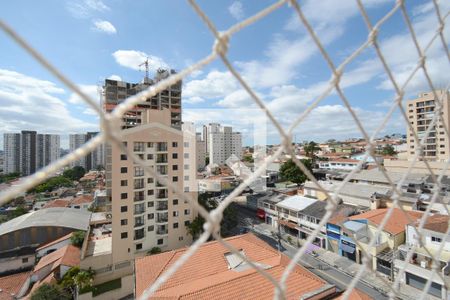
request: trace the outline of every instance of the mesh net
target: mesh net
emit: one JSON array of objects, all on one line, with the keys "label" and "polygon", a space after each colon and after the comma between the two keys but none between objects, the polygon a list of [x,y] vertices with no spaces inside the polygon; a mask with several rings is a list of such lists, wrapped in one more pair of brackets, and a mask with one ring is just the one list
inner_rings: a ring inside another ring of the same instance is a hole
[{"label": "mesh net", "polygon": [[[319,183],[301,161],[296,158],[292,141],[293,132],[320,102],[332,93],[336,93],[350,114],[354,122],[367,143],[366,151],[358,166],[362,166],[368,159],[372,157],[391,187],[393,205],[388,211],[368,244],[369,248],[375,245],[378,238],[395,208],[400,209],[411,222],[410,217],[399,204],[399,198],[402,194],[401,187],[416,163],[422,157],[425,142],[433,127],[442,117],[442,98],[438,97],[437,90],[427,67],[427,53],[433,44],[440,43],[444,50],[446,58],[450,64],[450,54],[444,32],[449,11],[442,11],[437,0],[429,1],[436,15],[437,23],[435,34],[428,36],[428,44],[420,45],[404,1],[398,0],[389,11],[374,25],[369,18],[363,0],[356,0],[360,14],[364,20],[367,27],[367,40],[363,43],[338,66],[334,63],[300,5],[296,0],[278,1],[224,31],[218,31],[215,25],[194,0],[189,0],[190,5],[215,37],[215,42],[210,54],[183,70],[151,86],[147,90],[128,98],[110,113],[105,112],[75,84],[52,65],[12,28],[0,20],[0,28],[36,60],[88,104],[100,116],[101,132],[94,138],[75,151],[28,177],[19,185],[10,188],[0,195],[0,206],[43,181],[49,176],[70,163],[85,156],[105,142],[114,143],[121,147],[121,129],[114,124],[120,124],[124,113],[181,80],[193,72],[202,68],[217,59],[221,60],[228,70],[275,127],[282,141],[280,146],[274,154],[265,158],[264,162],[215,209],[209,213],[165,178],[146,166],[142,160],[124,147],[124,152],[160,182],[172,188],[179,197],[188,201],[206,220],[204,233],[193,243],[180,259],[164,272],[143,294],[141,299],[147,299],[181,266],[185,263],[210,236],[248,263],[262,275],[273,283],[276,298],[284,298],[285,294],[287,277],[307,249],[306,245],[312,243],[322,226],[325,226],[337,207],[340,190],[349,180],[358,168],[354,168],[345,178],[337,189],[331,194]],[[224,210],[243,190],[265,172],[267,166],[284,153],[290,154],[295,163],[319,189],[328,196],[327,211],[316,230],[309,236],[304,245],[298,250],[285,270],[280,280],[276,280],[230,245],[218,234]],[[265,17],[285,5],[289,6],[296,14],[320,52],[331,72],[331,78],[322,92],[294,121],[288,129],[284,130],[265,103],[250,86],[229,60],[227,56],[230,38],[239,31]],[[373,49],[397,95],[392,99],[389,110],[374,132],[370,136],[342,89],[342,79],[345,68],[368,48]],[[375,158],[375,138],[387,124],[393,113],[397,109],[413,134],[413,138],[417,147],[415,154],[401,180],[394,183]],[[378,35],[384,25],[396,13],[401,13],[419,58],[411,72],[402,83],[396,80],[378,41]],[[406,88],[416,74],[422,73],[437,102],[435,115],[421,139],[410,124],[403,103]],[[449,159],[440,172],[433,171],[428,162],[424,161],[435,187],[428,207],[421,218],[415,233],[419,241],[424,240],[423,227],[430,214],[430,207],[437,201],[441,185],[441,180],[447,169]],[[371,256],[363,251],[362,264],[343,295],[346,300],[364,273],[374,272],[371,267]],[[446,283],[440,270],[434,267],[425,287],[418,295],[420,299],[425,299],[433,280],[439,278]],[[394,282],[385,282],[390,288],[389,297],[394,298],[399,296],[399,281],[406,269],[400,268]],[[437,252],[428,253],[436,267],[440,255],[444,249],[445,241],[450,237],[448,229]],[[406,262],[411,259],[417,246],[413,246],[407,253]],[[450,135],[446,122],[442,122],[445,135]]]}]

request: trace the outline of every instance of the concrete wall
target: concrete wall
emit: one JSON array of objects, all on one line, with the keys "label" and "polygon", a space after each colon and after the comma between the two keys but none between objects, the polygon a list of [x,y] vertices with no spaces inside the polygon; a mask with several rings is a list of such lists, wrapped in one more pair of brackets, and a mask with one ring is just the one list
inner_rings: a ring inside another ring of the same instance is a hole
[{"label": "concrete wall", "polygon": [[[20,270],[32,267],[35,263],[35,255],[33,254],[30,254],[26,255],[0,259],[0,273],[7,272],[7,271]],[[28,259],[28,261],[23,263],[23,259]]]},{"label": "concrete wall", "polygon": [[36,251],[36,257],[39,258],[57,250],[65,246],[70,244],[70,238],[67,239],[52,245],[43,248],[38,251]]}]

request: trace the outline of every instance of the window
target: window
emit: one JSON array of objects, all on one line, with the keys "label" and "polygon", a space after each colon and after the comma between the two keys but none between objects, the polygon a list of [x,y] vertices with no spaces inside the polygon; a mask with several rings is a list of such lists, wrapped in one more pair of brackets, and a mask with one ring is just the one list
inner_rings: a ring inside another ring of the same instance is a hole
[{"label": "window", "polygon": [[22,263],[28,263],[28,258],[22,258]]},{"label": "window", "polygon": [[153,154],[147,154],[147,160],[153,160]]},{"label": "window", "polygon": [[127,180],[121,180],[121,186],[127,186]]},{"label": "window", "polygon": [[189,192],[189,187],[184,187],[184,192]]},{"label": "window", "polygon": [[120,171],[121,169],[121,173],[127,173],[127,167],[121,167]]},{"label": "window", "polygon": [[148,148],[153,148],[154,147],[154,143],[152,142],[148,142],[147,145]]},{"label": "window", "polygon": [[184,147],[187,148],[189,147],[189,142],[184,142]]},{"label": "window", "polygon": [[185,164],[184,166],[184,170],[189,170],[189,165]]},{"label": "window", "polygon": [[121,225],[123,226],[127,225],[127,221],[129,220],[126,219],[121,219]]},{"label": "window", "polygon": [[136,244],[136,250],[141,250],[142,248],[142,243],[138,243],[140,244]]},{"label": "window", "polygon": [[178,205],[178,199],[173,199],[173,205]]},{"label": "window", "polygon": [[190,221],[186,221],[184,222],[185,226],[189,226],[190,225]]},{"label": "window", "polygon": [[127,155],[125,154],[121,154],[120,157],[121,160],[127,160]]},{"label": "window", "polygon": [[150,207],[154,207],[154,202],[152,201],[148,202],[147,203],[147,207],[152,208]]},{"label": "window", "polygon": [[178,169],[178,165],[172,165],[172,169],[173,171],[177,171]]},{"label": "window", "polygon": [[178,147],[178,143],[176,142],[172,142],[172,147],[175,147],[173,148]]},{"label": "window", "polygon": [[178,228],[178,223],[173,223],[173,227],[174,229]]},{"label": "window", "polygon": [[431,238],[432,242],[441,243],[442,241],[442,239],[441,238],[432,236]]},{"label": "window", "polygon": [[179,214],[178,211],[173,211],[173,217],[178,217]]},{"label": "window", "polygon": [[189,180],[189,176],[187,174],[185,177],[184,175],[184,180],[187,181]]},{"label": "window", "polygon": [[158,239],[157,242],[158,245],[162,245],[163,243],[163,239]]},{"label": "window", "polygon": [[147,181],[148,184],[152,184],[154,182],[153,178],[148,178]]},{"label": "window", "polygon": [[147,219],[150,220],[154,219],[154,215],[155,214],[151,213],[147,215]]},{"label": "window", "polygon": [[178,154],[176,153],[172,153],[172,157],[173,159],[177,159],[178,158]]},{"label": "window", "polygon": [[183,240],[183,236],[180,236],[179,239],[179,241],[182,241]]},{"label": "window", "polygon": [[184,212],[185,215],[189,215],[190,214],[190,210],[189,209],[185,209]]},{"label": "window", "polygon": [[189,153],[184,153],[184,158],[187,159],[189,158]]},{"label": "window", "polygon": [[178,182],[178,177],[176,176],[175,175],[172,179],[173,182]]},{"label": "window", "polygon": [[148,231],[151,232],[149,231],[154,231],[154,225],[150,225],[152,226],[148,226]]},{"label": "window", "polygon": [[127,145],[127,142],[122,142],[123,145],[126,149]]},{"label": "window", "polygon": [[135,167],[134,168],[134,176],[137,177],[144,176],[144,168],[139,166]]},{"label": "window", "polygon": [[151,196],[154,195],[154,190],[148,190],[147,193],[147,195]]},{"label": "window", "polygon": [[140,179],[134,179],[134,189],[143,189],[144,187],[144,179],[142,178],[138,178]]},{"label": "window", "polygon": [[167,151],[167,143],[165,142],[158,142],[157,145],[157,151]]},{"label": "window", "polygon": [[145,151],[145,143],[143,142],[134,142],[134,152],[141,152]]},{"label": "window", "polygon": [[123,199],[127,199],[128,195],[127,193],[121,193],[121,197],[122,201]]},{"label": "window", "polygon": [[122,232],[121,235],[121,239],[126,239],[128,237],[128,233],[126,232]]},{"label": "window", "polygon": [[121,206],[121,212],[127,212],[127,206]]}]

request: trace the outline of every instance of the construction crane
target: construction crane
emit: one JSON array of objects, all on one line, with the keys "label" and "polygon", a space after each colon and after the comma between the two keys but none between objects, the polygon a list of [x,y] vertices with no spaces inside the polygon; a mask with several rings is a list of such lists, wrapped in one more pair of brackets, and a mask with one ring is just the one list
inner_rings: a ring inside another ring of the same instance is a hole
[{"label": "construction crane", "polygon": [[148,82],[149,80],[149,63],[148,56],[145,61],[139,65],[139,67],[144,66],[145,66],[145,75],[144,82]]}]

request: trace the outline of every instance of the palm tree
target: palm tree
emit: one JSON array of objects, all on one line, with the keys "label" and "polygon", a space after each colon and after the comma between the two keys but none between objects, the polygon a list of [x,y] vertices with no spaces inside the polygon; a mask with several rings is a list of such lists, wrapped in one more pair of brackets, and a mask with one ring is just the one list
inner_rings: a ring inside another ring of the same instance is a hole
[{"label": "palm tree", "polygon": [[303,146],[304,152],[305,150],[305,155],[311,159],[312,160],[314,160],[315,156],[314,153],[322,148],[318,147],[318,144],[313,141],[311,141],[307,143]]}]

